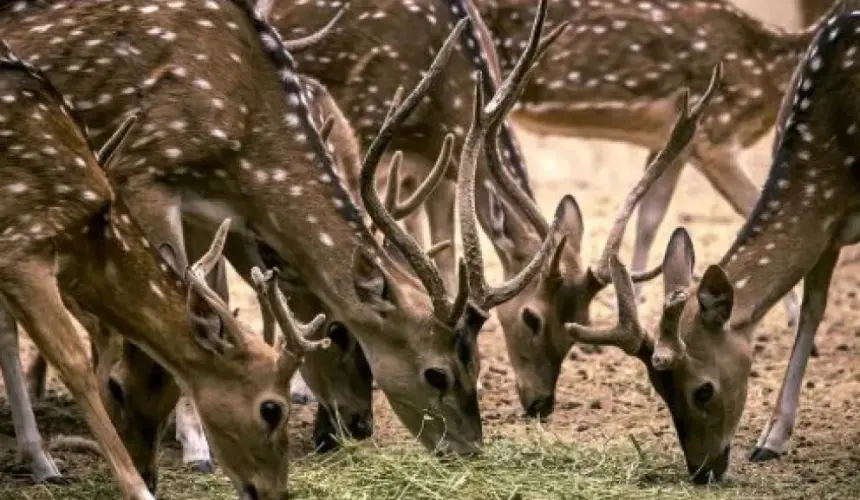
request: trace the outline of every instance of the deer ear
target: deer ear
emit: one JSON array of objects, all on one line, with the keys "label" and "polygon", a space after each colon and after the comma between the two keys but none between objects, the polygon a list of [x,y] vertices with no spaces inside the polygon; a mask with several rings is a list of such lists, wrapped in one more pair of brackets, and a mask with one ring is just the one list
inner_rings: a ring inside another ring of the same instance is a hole
[{"label": "deer ear", "polygon": [[662,266],[665,293],[667,295],[675,290],[687,288],[692,282],[695,257],[693,245],[689,235],[685,229],[680,227],[675,229],[670,238],[664,258]]},{"label": "deer ear", "polygon": [[734,290],[725,272],[718,265],[712,265],[707,268],[698,287],[697,295],[700,311],[700,317],[703,324],[709,328],[721,328],[730,318],[733,306]]},{"label": "deer ear", "polygon": [[572,245],[578,251],[580,250],[584,231],[584,224],[582,214],[577,202],[572,196],[568,196],[563,199],[560,209],[561,215],[560,234],[567,237],[567,242]]},{"label": "deer ear", "polygon": [[395,309],[391,291],[390,281],[374,258],[359,248],[353,256],[353,280],[356,293],[361,301],[370,306],[380,313],[384,313]]}]

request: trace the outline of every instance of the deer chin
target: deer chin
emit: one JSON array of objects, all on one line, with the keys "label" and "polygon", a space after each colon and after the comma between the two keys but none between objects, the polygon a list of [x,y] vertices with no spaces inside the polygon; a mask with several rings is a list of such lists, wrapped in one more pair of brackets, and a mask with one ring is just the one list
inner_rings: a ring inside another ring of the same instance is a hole
[{"label": "deer chin", "polygon": [[[439,457],[448,457],[452,456],[471,457],[480,453],[483,436],[482,425],[479,413],[475,411],[462,412],[448,411],[443,415],[421,411],[408,403],[401,403],[394,400],[390,400],[393,409],[412,434],[416,436],[424,447]],[[477,411],[477,400],[474,407]]]},{"label": "deer chin", "polygon": [[699,485],[705,485],[722,480],[728,468],[731,450],[731,446],[727,446],[722,452],[713,459],[701,464],[697,464],[687,461],[687,468],[693,483]]}]

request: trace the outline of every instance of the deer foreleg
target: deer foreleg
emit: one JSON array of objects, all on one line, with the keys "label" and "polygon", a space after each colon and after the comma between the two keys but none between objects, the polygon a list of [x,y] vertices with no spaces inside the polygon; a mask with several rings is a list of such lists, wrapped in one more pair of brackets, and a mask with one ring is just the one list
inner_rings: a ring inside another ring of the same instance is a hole
[{"label": "deer foreleg", "polygon": [[61,298],[54,274],[54,262],[38,262],[31,261],[16,263],[14,272],[6,273],[2,277],[5,283],[10,307],[46,358],[58,371],[64,383],[81,407],[86,420],[117,480],[124,498],[139,500],[154,500],[137,470],[115,429],[100,399],[96,380],[83,344]]},{"label": "deer foreleg", "polygon": [[44,447],[37,425],[26,386],[19,353],[17,326],[15,320],[7,310],[4,304],[0,304],[0,365],[9,401],[18,448],[19,458],[30,470],[36,483],[51,482],[59,479],[61,475],[56,465]]},{"label": "deer foreleg", "polygon": [[831,278],[838,258],[839,249],[830,249],[823,254],[810,272],[805,276],[803,298],[800,309],[800,317],[795,342],[772,417],[762,433],[749,459],[755,462],[770,460],[778,457],[785,451],[794,427],[802,383],[807,363],[813,348],[815,335],[825,311]]}]

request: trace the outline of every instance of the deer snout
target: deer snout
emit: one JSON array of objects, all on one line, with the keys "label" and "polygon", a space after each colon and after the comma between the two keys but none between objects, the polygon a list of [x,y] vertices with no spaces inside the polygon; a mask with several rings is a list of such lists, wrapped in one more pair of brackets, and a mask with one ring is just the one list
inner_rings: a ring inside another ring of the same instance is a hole
[{"label": "deer snout", "polygon": [[523,405],[525,409],[526,416],[529,418],[538,418],[542,420],[545,420],[553,413],[555,401],[553,393],[549,395],[536,397],[527,401],[523,401]]},{"label": "deer snout", "polygon": [[688,461],[687,466],[692,482],[698,485],[706,485],[712,482],[717,482],[722,480],[728,468],[731,448],[729,445],[714,459],[709,461],[704,464],[696,464]]}]

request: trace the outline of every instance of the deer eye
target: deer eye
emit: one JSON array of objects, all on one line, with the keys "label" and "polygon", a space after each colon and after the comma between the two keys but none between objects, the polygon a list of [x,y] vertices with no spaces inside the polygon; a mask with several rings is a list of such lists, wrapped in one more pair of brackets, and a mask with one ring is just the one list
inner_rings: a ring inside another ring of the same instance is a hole
[{"label": "deer eye", "polygon": [[284,412],[283,405],[275,401],[268,400],[262,402],[259,409],[261,418],[271,430],[275,430],[281,422]]},{"label": "deer eye", "polygon": [[443,370],[436,368],[429,368],[424,371],[424,377],[428,385],[443,393],[447,391],[449,387],[448,377]]},{"label": "deer eye", "polygon": [[542,320],[539,314],[535,311],[529,307],[525,307],[522,311],[521,316],[522,316],[522,320],[527,327],[531,330],[534,335],[539,335],[542,329]]},{"label": "deer eye", "polygon": [[695,391],[693,395],[695,403],[699,406],[703,406],[712,399],[714,392],[714,388],[712,383],[708,382],[698,387]]}]

